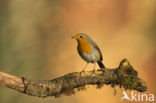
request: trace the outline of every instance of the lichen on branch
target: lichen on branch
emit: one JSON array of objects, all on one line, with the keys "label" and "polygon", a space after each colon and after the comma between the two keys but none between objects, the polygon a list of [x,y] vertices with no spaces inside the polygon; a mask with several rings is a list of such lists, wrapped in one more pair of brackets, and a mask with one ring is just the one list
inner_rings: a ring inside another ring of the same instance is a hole
[{"label": "lichen on branch", "polygon": [[[95,71],[95,73],[91,72],[93,71],[78,72],[70,73],[60,77],[50,80],[33,80],[25,78],[24,77],[20,78],[4,73],[0,72],[0,86],[5,86],[16,90],[25,94],[34,96],[43,97],[51,96],[58,97],[62,95],[68,95],[68,96],[76,93],[76,91],[84,90],[88,89],[85,87],[88,85],[96,85],[98,89],[99,88],[103,87],[103,85],[110,85],[113,87],[118,86],[121,88],[123,88],[131,90],[135,90],[141,92],[142,92],[146,91],[147,87],[146,83],[141,79],[138,77],[138,73],[130,64],[127,60],[128,59],[124,59],[120,62],[119,67],[118,67],[114,69],[110,69],[106,68],[104,72],[100,70]],[[10,82],[7,81],[9,80]]]}]

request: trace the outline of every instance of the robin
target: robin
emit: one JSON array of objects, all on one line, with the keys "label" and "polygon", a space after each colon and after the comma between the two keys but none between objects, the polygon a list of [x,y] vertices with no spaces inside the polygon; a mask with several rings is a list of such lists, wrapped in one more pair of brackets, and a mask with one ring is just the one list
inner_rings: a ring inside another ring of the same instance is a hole
[{"label": "robin", "polygon": [[88,35],[83,33],[79,33],[75,35],[71,38],[73,38],[76,39],[78,43],[77,49],[79,54],[83,60],[85,60],[87,63],[83,69],[82,71],[86,70],[85,69],[89,63],[94,63],[94,66],[93,71],[95,71],[96,62],[98,64],[102,71],[103,70],[105,69],[104,63],[103,65],[102,61],[103,59],[102,54],[99,48],[95,42],[88,36],[86,36]]}]

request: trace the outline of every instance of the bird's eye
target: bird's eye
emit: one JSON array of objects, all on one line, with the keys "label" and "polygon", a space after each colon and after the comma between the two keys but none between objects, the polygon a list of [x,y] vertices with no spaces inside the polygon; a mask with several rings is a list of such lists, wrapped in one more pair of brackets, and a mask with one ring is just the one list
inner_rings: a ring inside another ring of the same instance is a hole
[{"label": "bird's eye", "polygon": [[83,36],[80,36],[80,38],[83,38]]}]

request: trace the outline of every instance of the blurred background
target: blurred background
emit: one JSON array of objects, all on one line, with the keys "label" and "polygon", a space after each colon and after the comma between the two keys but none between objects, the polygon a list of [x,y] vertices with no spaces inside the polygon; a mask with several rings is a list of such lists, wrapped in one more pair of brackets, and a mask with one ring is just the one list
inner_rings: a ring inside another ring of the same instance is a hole
[{"label": "blurred background", "polygon": [[[134,67],[139,73],[139,77],[146,81],[149,89],[144,93],[151,93],[156,94],[156,83],[155,79],[156,67],[156,17],[156,0],[91,0],[36,0],[38,1],[30,0],[1,0],[0,3],[0,71],[8,73],[20,77],[24,77],[41,80],[45,79],[47,80],[55,78],[71,72],[80,72],[86,63],[79,56],[77,52],[77,42],[71,38],[74,34],[81,33],[86,33],[98,44],[101,49],[106,67],[110,68],[114,68],[118,66],[122,58],[127,58]],[[105,86],[101,89],[98,89],[94,86],[89,86],[87,91],[78,92],[72,96],[63,96],[58,98],[50,97],[44,99],[25,95],[11,89],[4,87],[0,87],[0,103],[54,103],[102,103],[106,102],[111,103],[121,103],[122,91],[119,87],[116,87],[117,92],[116,96],[113,95],[114,89],[109,86]],[[91,63],[87,68],[87,70],[92,70],[93,66]]]}]

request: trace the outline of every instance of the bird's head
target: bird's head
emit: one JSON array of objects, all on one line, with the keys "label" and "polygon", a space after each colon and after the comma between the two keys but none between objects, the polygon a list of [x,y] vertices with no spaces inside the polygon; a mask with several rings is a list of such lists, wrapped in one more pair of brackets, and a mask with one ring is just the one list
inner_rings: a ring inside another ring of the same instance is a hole
[{"label": "bird's head", "polygon": [[86,40],[88,36],[86,34],[82,33],[79,33],[75,35],[71,38],[73,38],[77,40],[77,41],[81,41]]}]

